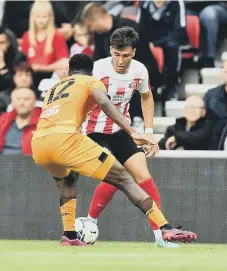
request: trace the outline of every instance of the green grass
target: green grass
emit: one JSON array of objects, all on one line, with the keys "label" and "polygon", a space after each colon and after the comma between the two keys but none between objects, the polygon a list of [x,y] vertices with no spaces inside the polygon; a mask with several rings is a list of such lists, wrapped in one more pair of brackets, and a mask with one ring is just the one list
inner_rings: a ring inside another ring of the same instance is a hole
[{"label": "green grass", "polygon": [[60,247],[59,242],[53,241],[16,241],[0,240],[0,271],[89,271],[149,271],[222,271],[227,270],[227,245],[196,244],[184,245],[179,249],[166,249],[156,248],[154,244],[146,243],[131,243],[97,242],[94,246],[86,247]]}]

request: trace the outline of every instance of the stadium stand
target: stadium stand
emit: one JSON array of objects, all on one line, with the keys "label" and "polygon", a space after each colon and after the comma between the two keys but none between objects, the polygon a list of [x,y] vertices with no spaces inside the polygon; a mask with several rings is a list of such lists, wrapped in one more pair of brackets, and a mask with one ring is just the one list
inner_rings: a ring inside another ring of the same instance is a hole
[{"label": "stadium stand", "polygon": [[176,120],[176,118],[172,117],[155,117],[154,120],[154,133],[157,134],[164,134],[165,132],[167,127],[171,125],[175,124]]},{"label": "stadium stand", "polygon": [[202,83],[205,84],[221,84],[223,83],[222,72],[222,68],[204,68],[200,71],[202,78]]},{"label": "stadium stand", "polygon": [[185,105],[184,101],[167,101],[165,105],[166,115],[168,117],[172,117],[176,118],[183,117],[184,113],[184,103]]},{"label": "stadium stand", "polygon": [[196,96],[203,97],[204,95],[208,90],[217,86],[216,84],[187,84],[185,87],[185,94],[186,98],[190,97],[191,96]]},{"label": "stadium stand", "polygon": [[[195,8],[190,12],[187,11],[192,7],[187,4],[192,1],[185,1],[186,11],[186,29],[189,40],[189,46],[182,49],[182,59],[189,59],[193,61],[199,56],[202,46],[201,42],[203,35],[203,28],[201,27],[200,18],[201,12],[208,7],[212,7],[212,4],[207,2],[206,4],[202,5],[197,1],[193,1],[193,6],[199,9]],[[207,90],[214,88],[219,85],[223,84],[224,80],[222,77],[222,67],[209,68],[203,67],[199,72],[202,81],[199,81],[197,76],[191,76],[190,78],[184,77],[185,67],[180,74],[182,83],[177,90],[184,94],[182,97],[187,98],[191,96],[196,96],[203,97]],[[176,118],[182,117],[184,113],[184,100],[177,101],[175,100],[165,102],[165,113],[166,117],[161,117],[160,110],[156,110],[156,113],[154,121],[154,130],[156,138],[165,133],[166,127],[175,123]],[[18,25],[11,26],[11,24],[7,23],[8,29],[4,28],[4,22],[8,22],[7,17],[9,13],[9,6],[12,4],[6,1],[5,8],[3,11],[3,31],[6,31],[11,43],[14,54],[19,50],[20,52],[21,38],[23,33],[29,30],[29,11],[32,4],[26,5],[26,14]],[[62,30],[67,30],[61,23],[65,23],[69,25],[71,19],[72,25],[78,22],[83,8],[85,4],[79,1],[77,4],[64,4],[64,9],[66,13],[70,13],[69,19],[61,15],[65,12],[58,7],[62,6],[51,3],[53,8],[56,28],[64,34],[66,33]],[[121,17],[130,19],[138,23],[142,20],[144,15],[141,11],[141,1],[125,1],[127,2],[118,1],[119,12],[121,12]],[[0,90],[0,105],[5,95],[5,90],[10,95],[14,82],[13,84],[14,66],[16,63],[8,68],[7,74],[4,74],[4,69],[0,71],[0,78],[7,83],[7,88],[1,83]],[[150,46],[150,50],[156,60],[160,73],[164,73],[165,67],[165,59],[163,49],[157,46]],[[225,47],[218,46],[217,49],[221,48],[224,52],[220,51],[216,54],[222,56],[218,59],[223,61],[227,59],[227,52],[225,52]],[[77,42],[75,32],[69,42],[68,37],[66,37],[68,49]],[[45,75],[40,88],[46,81],[52,79],[50,78],[50,73]],[[10,57],[11,52],[7,53],[6,63],[7,69]],[[35,78],[35,91],[40,83],[33,75],[33,81]],[[72,7],[81,7],[76,13],[69,9]],[[106,7],[114,5],[108,1],[105,1],[104,6]],[[39,97],[37,102],[41,107],[43,97]],[[3,110],[9,111],[12,109],[11,105]],[[197,73],[198,66],[196,66],[193,71]],[[16,6],[16,2],[13,2],[14,10]],[[157,99],[156,105],[157,109],[159,105]],[[159,100],[160,96],[154,96]],[[149,31],[145,24],[146,31]],[[24,61],[25,57],[20,59]],[[140,106],[139,102],[136,106]],[[53,80],[58,80],[57,77]]]}]

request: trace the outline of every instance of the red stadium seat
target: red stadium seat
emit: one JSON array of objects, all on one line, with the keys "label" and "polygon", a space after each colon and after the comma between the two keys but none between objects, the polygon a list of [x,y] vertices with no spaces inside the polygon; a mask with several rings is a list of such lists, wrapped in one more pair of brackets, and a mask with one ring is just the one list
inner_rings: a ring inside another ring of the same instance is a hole
[{"label": "red stadium seat", "polygon": [[163,71],[164,65],[164,55],[163,51],[161,47],[155,47],[152,45],[151,44],[150,48],[153,55],[157,63],[159,70],[162,74]]},{"label": "red stadium seat", "polygon": [[[189,15],[187,16],[186,17],[186,27],[187,33],[191,47],[194,49],[199,49],[200,45],[200,26],[199,17],[197,16]],[[190,52],[185,52],[182,54],[183,58],[192,58],[194,55],[194,53]]]},{"label": "red stadium seat", "polygon": [[[137,4],[135,0],[134,6],[131,6],[124,8],[121,14],[121,17],[130,19],[136,22],[138,22],[140,18],[140,9],[141,8],[137,7],[138,2]],[[164,63],[164,55],[162,49],[162,48],[151,46],[150,47],[151,51],[154,56],[159,68],[160,73],[161,72],[163,71]]]},{"label": "red stadium seat", "polygon": [[[189,42],[192,49],[199,49],[200,45],[200,27],[199,16],[189,15],[187,16],[186,17],[186,28],[187,34],[189,38]],[[121,17],[130,19],[136,22],[140,21],[140,9],[137,5],[136,1],[135,0],[134,6],[131,6],[124,8],[121,14]],[[162,48],[158,47],[150,46],[151,51],[157,61],[160,72],[163,72],[164,62],[164,56]],[[194,57],[194,52],[187,52],[187,50],[184,50],[183,54],[182,52],[182,57],[186,59],[190,59]]]}]

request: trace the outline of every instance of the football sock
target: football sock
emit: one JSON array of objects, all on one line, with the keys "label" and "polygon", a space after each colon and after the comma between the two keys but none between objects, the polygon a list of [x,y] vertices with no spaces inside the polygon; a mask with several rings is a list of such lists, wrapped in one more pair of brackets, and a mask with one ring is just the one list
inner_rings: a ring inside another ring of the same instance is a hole
[{"label": "football sock", "polygon": [[89,219],[95,223],[96,225],[97,223],[97,219],[93,218],[88,214],[87,217]]},{"label": "football sock", "polygon": [[[160,194],[157,187],[152,178],[151,178],[147,180],[139,184],[139,185],[154,201],[159,209],[161,209],[161,203]],[[159,230],[161,232],[159,229],[159,228],[150,218],[149,221],[150,225],[153,230]],[[155,232],[154,233],[155,235]],[[157,232],[156,233],[157,235]]]},{"label": "football sock", "polygon": [[65,202],[62,201],[65,201],[61,199],[60,204],[60,208],[62,217],[64,232],[74,231],[75,233],[75,226],[76,208],[76,199],[71,199]]},{"label": "football sock", "polygon": [[77,232],[73,231],[64,231],[64,236],[65,236],[69,239],[71,240],[79,238],[78,237]]},{"label": "football sock", "polygon": [[154,201],[153,202],[152,208],[147,211],[146,214],[149,218],[150,219],[155,222],[156,225],[160,228],[160,227],[165,225],[169,223],[168,222],[161,211],[159,209]]},{"label": "football sock", "polygon": [[101,182],[97,187],[95,190],[95,192],[92,200],[88,214],[91,218],[96,219],[100,216],[101,213],[112,199],[114,195],[117,191],[117,188],[107,183],[103,182]]},{"label": "football sock", "polygon": [[162,231],[159,229],[155,230],[153,230],[155,238],[155,240],[159,240],[162,239]]}]

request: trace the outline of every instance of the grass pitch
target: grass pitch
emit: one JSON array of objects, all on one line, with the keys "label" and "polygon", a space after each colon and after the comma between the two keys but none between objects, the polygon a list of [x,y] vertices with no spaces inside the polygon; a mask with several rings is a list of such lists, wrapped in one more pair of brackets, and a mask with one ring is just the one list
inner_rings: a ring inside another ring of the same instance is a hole
[{"label": "grass pitch", "polygon": [[94,246],[86,247],[60,247],[59,242],[53,241],[16,241],[0,240],[0,271],[69,271],[73,270],[80,271],[168,271],[227,271],[227,245],[196,244],[184,245],[179,249],[168,249],[156,248],[153,243],[139,243],[97,242]]}]

